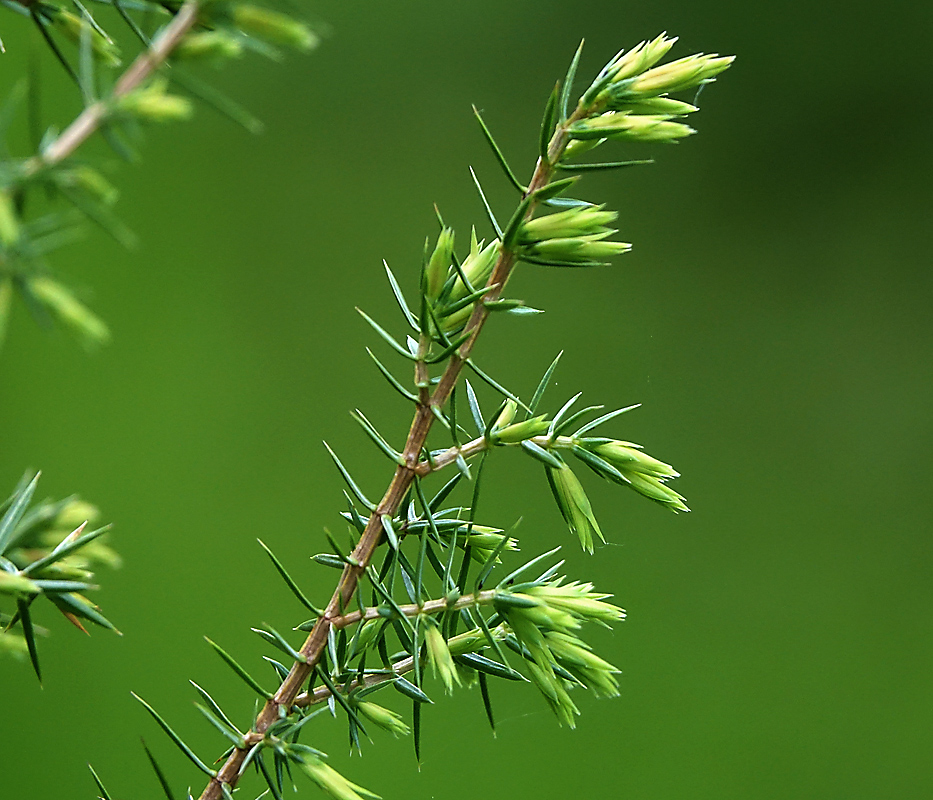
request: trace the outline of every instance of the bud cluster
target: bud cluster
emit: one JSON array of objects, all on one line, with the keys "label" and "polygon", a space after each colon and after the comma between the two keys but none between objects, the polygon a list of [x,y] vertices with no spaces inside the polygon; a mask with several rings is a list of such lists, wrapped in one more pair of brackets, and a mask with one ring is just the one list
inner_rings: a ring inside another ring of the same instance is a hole
[{"label": "bud cluster", "polygon": [[619,670],[593,653],[587,644],[574,635],[584,622],[591,621],[606,625],[623,620],[625,616],[624,610],[603,601],[610,596],[593,591],[592,584],[574,582],[562,585],[562,579],[500,592],[496,599],[496,607],[527,656],[530,677],[563,723],[573,728],[578,710],[568,694],[575,684],[584,686],[608,697],[618,694],[616,676]]},{"label": "bud cluster", "polygon": [[607,226],[616,220],[618,215],[613,211],[605,211],[601,205],[577,207],[529,220],[522,224],[519,239],[525,254],[548,262],[557,262],[573,265],[592,265],[605,263],[606,259],[632,249],[630,243],[603,241],[618,231]]}]

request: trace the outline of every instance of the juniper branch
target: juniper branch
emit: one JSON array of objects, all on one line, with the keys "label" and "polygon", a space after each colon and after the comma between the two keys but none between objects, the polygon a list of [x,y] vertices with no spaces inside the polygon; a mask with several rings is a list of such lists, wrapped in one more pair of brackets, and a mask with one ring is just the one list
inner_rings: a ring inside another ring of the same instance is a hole
[{"label": "juniper branch", "polygon": [[[394,516],[418,473],[420,455],[436,417],[434,409],[441,410],[446,404],[490,314],[486,304],[498,300],[517,262],[517,249],[503,242],[502,249],[486,285],[489,290],[483,302],[478,302],[464,330],[468,337],[453,353],[433,392],[427,387],[424,342],[420,348],[416,374],[421,387],[416,411],[402,455],[404,463],[398,466],[384,495],[368,522],[345,567],[331,600],[299,651],[306,661],[294,663],[289,673],[271,699],[267,701],[257,716],[244,748],[234,748],[221,769],[210,779],[199,800],[222,800],[225,785],[230,789],[235,787],[241,774],[241,766],[253,744],[261,740],[266,730],[280,718],[281,709],[286,711],[294,705],[303,685],[316,667],[327,644],[329,632],[348,606],[383,534],[382,516]],[[539,157],[533,174],[519,206],[524,206],[523,220],[531,219],[537,206],[535,195],[549,183],[559,159],[570,139],[569,127],[589,114],[591,104],[581,102],[576,110],[557,127],[547,146],[546,154]]]}]

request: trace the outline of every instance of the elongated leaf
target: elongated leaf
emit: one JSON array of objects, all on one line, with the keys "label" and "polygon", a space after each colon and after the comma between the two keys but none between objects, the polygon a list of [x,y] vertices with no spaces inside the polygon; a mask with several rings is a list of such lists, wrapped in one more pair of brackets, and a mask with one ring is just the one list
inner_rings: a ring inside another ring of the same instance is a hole
[{"label": "elongated leaf", "polygon": [[112,631],[118,635],[123,635],[120,631],[92,605],[86,600],[75,594],[47,594],[48,599],[67,615],[72,614],[83,619],[87,619],[99,626]]},{"label": "elongated leaf", "polygon": [[167,800],[175,800],[169,784],[164,773],[146,744],[143,740],[143,747],[149,761],[155,773]]},{"label": "elongated leaf", "polygon": [[406,300],[399,284],[386,261],[383,262],[391,288],[398,304],[410,326],[417,332],[421,332],[416,320]]},{"label": "elongated leaf", "polygon": [[230,729],[239,733],[237,728],[207,691],[194,682],[189,680],[190,685],[191,684],[217,717],[221,719]]},{"label": "elongated leaf", "polygon": [[468,358],[465,362],[470,369],[482,380],[498,392],[507,398],[516,402],[519,406],[527,411],[528,407],[521,399],[495,380],[483,370],[479,368],[472,358]]},{"label": "elongated leaf", "polygon": [[472,167],[470,167],[470,173],[479,194],[484,207],[494,230],[497,236],[501,241],[503,235],[501,227],[498,222],[487,199],[480,183]]},{"label": "elongated leaf", "polygon": [[41,473],[37,473],[29,483],[17,496],[10,505],[0,522],[0,555],[4,554],[13,542],[14,531],[22,518],[32,498]]},{"label": "elongated leaf", "polygon": [[413,393],[407,390],[377,358],[367,346],[366,351],[374,361],[379,370],[393,388],[401,394],[407,401],[418,403],[418,397]]},{"label": "elongated leaf", "polygon": [[522,251],[517,256],[520,260],[534,265],[561,268],[581,269],[608,266],[610,262],[592,260],[580,261],[571,261],[555,259],[547,259],[532,255]]},{"label": "elongated leaf", "polygon": [[302,605],[318,616],[323,616],[323,611],[310,602],[274,554],[262,540],[258,539],[256,540],[270,558],[275,568],[279,573],[283,580]]},{"label": "elongated leaf", "polygon": [[605,405],[596,405],[590,406],[576,412],[572,415],[561,420],[555,429],[554,434],[556,437],[561,435],[588,414],[604,409]]},{"label": "elongated leaf", "polygon": [[583,173],[583,172],[613,170],[635,166],[653,164],[654,159],[646,159],[642,160],[634,160],[594,163],[580,163],[576,164],[566,163],[557,163],[556,168],[563,171]]},{"label": "elongated leaf", "polygon": [[534,458],[551,467],[558,468],[564,467],[564,462],[555,454],[541,447],[535,443],[529,440],[524,440],[519,444],[523,450]]},{"label": "elongated leaf", "polygon": [[207,637],[204,638],[207,642],[228,665],[249,687],[255,691],[262,697],[267,700],[271,699],[272,694],[262,688],[260,684],[247,673],[245,669],[241,666],[227,653],[217,644]]},{"label": "elongated leaf", "polygon": [[509,221],[501,237],[504,248],[511,248],[515,244],[519,237],[526,214],[531,203],[537,197],[537,193],[534,195],[529,195],[524,198],[516,209]]},{"label": "elongated leaf", "polygon": [[393,349],[408,360],[415,360],[415,356],[400,344],[384,329],[362,310],[357,308],[357,312],[364,318],[383,340],[387,342]]},{"label": "elongated leaf", "polygon": [[552,136],[554,132],[558,117],[557,108],[559,98],[560,84],[557,83],[549,96],[542,121],[540,135],[539,148],[541,157],[546,161],[548,160],[548,147]]},{"label": "elongated leaf", "polygon": [[516,521],[505,533],[487,558],[474,584],[474,593],[480,591],[483,585],[495,566],[501,553],[512,538],[514,532],[521,522],[523,518],[519,517]]},{"label": "elongated leaf", "polygon": [[27,647],[32,665],[38,680],[41,686],[42,678],[35,636],[35,631],[32,623],[30,611],[30,601],[17,596],[17,608],[20,624]]},{"label": "elongated leaf", "polygon": [[108,525],[98,529],[79,536],[69,542],[70,534],[48,555],[29,564],[22,571],[25,576],[38,572],[64,558],[110,530],[112,526]]},{"label": "elongated leaf", "polygon": [[582,392],[579,392],[567,401],[553,418],[549,427],[547,435],[549,439],[553,439],[556,435],[556,431],[561,422],[565,417],[569,410],[582,394]]},{"label": "elongated leaf", "polygon": [[208,709],[200,704],[195,703],[195,706],[198,710],[210,723],[215,728],[226,738],[232,742],[236,748],[243,744],[243,738],[229,728]]},{"label": "elongated leaf", "polygon": [[405,461],[401,454],[393,448],[387,442],[359,409],[351,413],[351,417],[362,427],[364,431],[383,453],[391,460],[397,464],[404,465]]},{"label": "elongated leaf", "polygon": [[488,680],[485,673],[479,670],[478,676],[482,699],[487,719],[495,736],[495,721],[488,688]]},{"label": "elongated leaf", "polygon": [[113,799],[103,784],[96,772],[90,764],[87,765],[97,786],[100,793],[101,800],[113,800]]},{"label": "elongated leaf", "polygon": [[367,499],[334,452],[326,442],[323,443],[345,481],[360,503],[371,511],[375,511],[376,505]]},{"label": "elongated leaf", "polygon": [[173,63],[171,71],[167,73],[169,79],[199,100],[215,112],[254,135],[262,133],[265,127],[263,123],[243,106],[209,84],[189,73],[179,70],[177,63]]},{"label": "elongated leaf", "polygon": [[530,560],[501,580],[497,587],[503,588],[508,586],[528,571],[534,568],[543,561],[546,560],[560,551],[560,546],[559,546]]},{"label": "elongated leaf", "polygon": [[403,677],[400,676],[393,681],[393,685],[396,690],[418,703],[424,703],[433,704],[433,701],[418,687]]},{"label": "elongated leaf", "polygon": [[216,776],[216,772],[205,765],[180,737],[174,731],[156,711],[144,700],[133,692],[131,692],[132,696],[141,703],[150,714],[169,737],[183,753],[187,757],[203,772],[212,778]]},{"label": "elongated leaf", "polygon": [[473,420],[479,434],[482,435],[486,425],[477,396],[469,380],[465,381],[469,406]]},{"label": "elongated leaf", "polygon": [[[264,632],[271,636],[271,640],[278,648],[291,657],[295,662],[306,663],[307,659],[304,655],[294,649],[290,643],[272,627],[268,623],[264,623]],[[259,634],[261,631],[257,629],[250,629]]]},{"label": "elongated leaf", "polygon": [[479,654],[473,653],[466,653],[455,657],[453,659],[473,669],[482,674],[486,674],[513,681],[525,682],[528,680],[520,673],[508,666]]},{"label": "elongated leaf", "polygon": [[618,416],[632,410],[639,408],[642,404],[638,403],[610,412],[588,423],[577,430],[573,435],[574,438],[579,438],[588,432]]},{"label": "elongated leaf", "polygon": [[509,166],[505,158],[475,105],[473,105],[473,111],[485,137],[499,163],[507,177],[513,185],[523,195],[526,189],[517,178]]},{"label": "elongated leaf", "polygon": [[526,415],[526,419],[534,415],[537,408],[547,388],[563,354],[563,349],[557,355],[545,372],[534,393]]},{"label": "elongated leaf", "polygon": [[576,51],[569,67],[562,85],[560,97],[559,108],[560,120],[565,121],[569,116],[569,106],[571,94],[584,44],[582,39]]}]

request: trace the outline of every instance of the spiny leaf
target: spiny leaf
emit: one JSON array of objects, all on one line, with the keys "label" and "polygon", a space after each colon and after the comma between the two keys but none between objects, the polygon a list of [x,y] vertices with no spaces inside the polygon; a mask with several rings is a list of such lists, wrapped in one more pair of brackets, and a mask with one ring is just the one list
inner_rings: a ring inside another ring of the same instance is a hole
[{"label": "spiny leaf", "polygon": [[110,530],[112,526],[108,525],[98,529],[79,536],[69,541],[74,532],[67,537],[48,555],[31,563],[21,571],[26,575],[38,572],[59,561]]},{"label": "spiny leaf", "polygon": [[383,262],[391,288],[398,304],[410,326],[416,331],[420,333],[420,329],[414,316],[406,300],[399,284],[385,259]]},{"label": "spiny leaf", "polygon": [[533,457],[545,464],[545,465],[557,468],[564,466],[563,461],[556,455],[529,440],[523,440],[520,444],[523,450]]},{"label": "spiny leaf", "polygon": [[41,670],[39,662],[34,628],[32,622],[29,608],[31,601],[17,597],[17,606],[20,624],[27,647],[32,665],[38,680],[41,686],[42,680]]},{"label": "spiny leaf", "polygon": [[7,510],[0,522],[0,555],[4,554],[12,542],[15,529],[22,518],[32,498],[41,473],[37,473],[25,488],[20,491]]},{"label": "spiny leaf", "polygon": [[486,715],[494,736],[495,736],[495,722],[488,687],[488,680],[484,672],[478,670],[478,676],[482,699]]},{"label": "spiny leaf", "polygon": [[261,539],[256,540],[265,551],[270,558],[274,566],[288,587],[294,594],[301,604],[317,616],[323,616],[323,611],[312,604],[300,589],[297,584],[291,577],[274,554]]},{"label": "spiny leaf", "polygon": [[486,139],[492,150],[497,160],[510,181],[520,193],[524,194],[526,189],[517,178],[514,174],[484,121],[478,109],[473,105],[473,111]]},{"label": "spiny leaf", "polygon": [[216,772],[205,765],[188,746],[147,702],[131,691],[132,696],[140,702],[179,749],[203,772],[212,778],[216,776]]},{"label": "spiny leaf", "polygon": [[557,109],[560,87],[559,81],[552,91],[548,99],[542,121],[540,134],[539,147],[541,157],[546,161],[548,160],[548,147],[556,126],[557,120]]},{"label": "spiny leaf", "polygon": [[113,800],[111,796],[103,784],[96,772],[90,764],[87,765],[98,788],[101,800]]},{"label": "spiny leaf", "polygon": [[239,677],[251,688],[266,700],[271,699],[272,694],[262,688],[258,682],[254,679],[227,653],[217,644],[207,637],[204,637],[206,641]]},{"label": "spiny leaf", "polygon": [[367,499],[334,452],[326,442],[323,443],[345,481],[360,503],[371,511],[375,511],[376,505]]},{"label": "spiny leaf", "polygon": [[364,318],[383,340],[387,342],[393,349],[408,360],[415,360],[415,356],[400,344],[384,329],[363,311],[357,307],[357,312]]},{"label": "spiny leaf", "polygon": [[407,390],[376,357],[367,346],[366,351],[376,364],[376,366],[392,387],[402,395],[407,400],[411,402],[418,402],[418,397],[413,393]]},{"label": "spiny leaf", "polygon": [[653,159],[646,159],[642,160],[634,160],[594,163],[581,163],[577,164],[563,163],[556,164],[557,169],[564,171],[573,172],[603,171],[624,168],[641,165],[646,165],[655,163]]},{"label": "spiny leaf", "polygon": [[572,87],[575,80],[578,66],[584,45],[584,41],[581,40],[569,67],[562,85],[559,107],[560,120],[565,121],[569,115],[569,105],[572,92]]},{"label": "spiny leaf", "polygon": [[405,461],[401,454],[393,448],[387,442],[359,409],[357,409],[351,412],[351,417],[362,427],[364,431],[383,453],[391,460],[400,465],[404,465]]},{"label": "spiny leaf", "polygon": [[190,683],[215,714],[228,726],[235,731],[239,731],[236,727],[208,692],[193,681],[189,680]]},{"label": "spiny leaf", "polygon": [[545,372],[534,393],[526,415],[526,419],[533,416],[543,396],[564,352],[560,351]]},{"label": "spiny leaf", "polygon": [[641,404],[634,404],[627,407],[618,409],[603,415],[598,418],[591,421],[580,428],[573,434],[573,438],[579,438],[588,432],[618,416],[640,407]]},{"label": "spiny leaf", "polygon": [[492,210],[474,170],[470,166],[470,173],[479,194],[484,207],[494,230],[498,238],[502,240],[502,230]]},{"label": "spiny leaf", "polygon": [[143,747],[149,761],[155,773],[167,800],[174,800],[174,796],[164,773],[143,739]]},{"label": "spiny leaf", "polygon": [[521,399],[495,380],[487,373],[478,367],[472,358],[468,358],[465,362],[470,369],[482,380],[498,392],[507,398],[516,402],[519,406],[527,411],[528,407]]}]

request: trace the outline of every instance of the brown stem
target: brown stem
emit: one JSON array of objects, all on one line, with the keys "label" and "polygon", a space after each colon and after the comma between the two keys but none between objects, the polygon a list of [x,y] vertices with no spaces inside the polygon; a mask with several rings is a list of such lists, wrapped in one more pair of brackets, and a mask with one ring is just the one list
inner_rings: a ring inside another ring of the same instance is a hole
[{"label": "brown stem", "polygon": [[[294,706],[303,686],[316,667],[327,644],[329,630],[345,618],[344,611],[348,606],[383,534],[382,515],[394,516],[418,473],[418,461],[434,420],[433,408],[441,409],[446,404],[489,314],[484,302],[477,302],[465,329],[470,336],[451,357],[431,397],[423,388],[421,392],[417,408],[403,452],[404,464],[397,467],[386,493],[369,519],[324,613],[317,621],[299,652],[306,661],[295,663],[277,691],[260,711],[246,740],[246,747],[233,749],[223,766],[209,782],[198,800],[222,800],[224,783],[231,789],[235,787],[250,747],[261,740],[266,730],[279,719],[281,709],[287,711]],[[557,128],[549,144],[547,158],[539,158],[524,197],[534,193],[548,184],[555,164],[568,143],[568,126],[588,113],[588,109],[579,107],[572,116]],[[491,302],[498,299],[517,261],[515,251],[503,248],[486,286],[493,287],[483,300]],[[536,206],[533,200],[528,206],[525,219],[531,218]],[[420,362],[417,369],[417,379],[423,380],[426,372]]]}]

